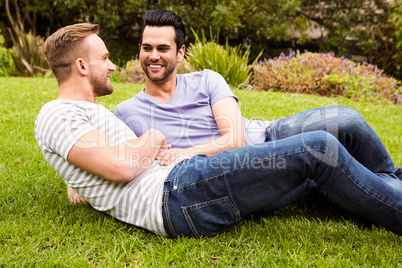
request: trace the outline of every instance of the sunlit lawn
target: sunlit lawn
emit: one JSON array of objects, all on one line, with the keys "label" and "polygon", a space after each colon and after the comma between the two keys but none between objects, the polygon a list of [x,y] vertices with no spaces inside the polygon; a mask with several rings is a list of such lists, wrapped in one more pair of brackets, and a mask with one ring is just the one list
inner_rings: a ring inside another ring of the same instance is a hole
[{"label": "sunlit lawn", "polygon": [[[402,264],[402,238],[382,228],[361,223],[332,210],[289,207],[263,219],[244,221],[225,233],[212,238],[192,239],[167,239],[118,221],[87,206],[72,206],[68,203],[65,185],[61,179],[44,160],[35,140],[33,130],[35,118],[42,105],[56,97],[58,88],[55,79],[33,78],[0,78],[0,267],[44,266],[93,267],[199,267],[207,266],[222,267],[395,267]],[[333,105],[346,105],[358,110],[378,133],[397,165],[402,166],[402,106],[396,106],[388,102],[364,103],[338,98],[327,98],[312,96],[265,92],[235,91],[240,100],[240,105],[244,116],[255,119],[274,119],[314,107]],[[115,93],[110,96],[99,98],[97,102],[112,110],[120,102],[130,97],[140,90],[145,85],[115,84]]]}]

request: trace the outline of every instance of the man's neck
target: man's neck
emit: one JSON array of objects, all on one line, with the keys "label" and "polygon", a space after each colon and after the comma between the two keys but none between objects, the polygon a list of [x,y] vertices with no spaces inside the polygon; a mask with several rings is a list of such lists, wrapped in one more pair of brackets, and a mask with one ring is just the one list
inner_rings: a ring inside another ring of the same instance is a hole
[{"label": "man's neck", "polygon": [[58,99],[72,100],[77,101],[86,101],[95,103],[95,97],[93,93],[92,87],[83,80],[82,81],[74,80],[70,79],[70,80],[64,82],[59,86],[59,90]]},{"label": "man's neck", "polygon": [[152,96],[154,98],[160,102],[165,103],[167,103],[171,98],[175,92],[177,83],[177,79],[175,75],[174,78],[175,79],[171,79],[166,82],[158,83],[151,81],[147,76],[146,79],[146,87],[144,92],[148,95]]}]

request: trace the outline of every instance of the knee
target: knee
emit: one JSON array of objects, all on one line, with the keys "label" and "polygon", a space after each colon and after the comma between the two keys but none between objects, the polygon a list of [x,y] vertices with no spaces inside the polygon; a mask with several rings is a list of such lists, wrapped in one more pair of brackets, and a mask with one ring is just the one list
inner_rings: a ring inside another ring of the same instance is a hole
[{"label": "knee", "polygon": [[336,107],[337,109],[338,117],[337,115],[338,121],[339,131],[343,132],[344,131],[348,132],[349,134],[352,132],[356,131],[360,131],[365,128],[367,124],[365,120],[358,111],[352,109],[348,107],[339,106],[341,107]]},{"label": "knee", "polygon": [[359,120],[363,119],[359,112],[349,107],[342,106],[338,106],[340,107],[337,107],[339,115],[339,117],[349,119],[349,118],[353,119],[357,119]]},{"label": "knee", "polygon": [[311,136],[309,142],[304,142],[304,146],[310,154],[309,154],[313,159],[318,160],[332,166],[336,166],[340,150],[340,144],[337,138],[336,138],[331,134],[325,131],[316,131],[310,132]]},{"label": "knee", "polygon": [[338,147],[338,139],[334,136],[326,131],[318,130],[319,131],[308,132],[303,134],[303,141],[304,145],[313,150],[320,151],[322,152],[330,150],[335,149]]}]

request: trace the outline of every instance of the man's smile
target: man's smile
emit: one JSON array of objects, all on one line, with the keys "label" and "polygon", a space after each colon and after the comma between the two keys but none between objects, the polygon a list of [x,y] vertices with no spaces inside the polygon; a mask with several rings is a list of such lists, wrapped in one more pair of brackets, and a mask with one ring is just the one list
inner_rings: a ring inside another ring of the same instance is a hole
[{"label": "man's smile", "polygon": [[149,64],[149,67],[153,69],[163,68],[162,67],[164,66],[160,64]]}]

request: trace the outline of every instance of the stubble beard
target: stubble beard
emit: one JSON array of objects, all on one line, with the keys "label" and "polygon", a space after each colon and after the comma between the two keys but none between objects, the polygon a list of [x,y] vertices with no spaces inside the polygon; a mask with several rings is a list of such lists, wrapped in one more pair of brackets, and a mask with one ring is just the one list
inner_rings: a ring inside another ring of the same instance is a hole
[{"label": "stubble beard", "polygon": [[[150,62],[150,61],[145,63],[141,63],[141,66],[144,72],[148,78],[152,81],[156,83],[166,82],[174,71],[177,65],[172,65],[164,71],[161,77],[156,78],[151,76],[150,72],[149,72],[147,67]],[[169,66],[167,65],[166,65],[163,61],[163,66]]]},{"label": "stubble beard", "polygon": [[110,95],[113,91],[113,89],[112,85],[107,84],[107,81],[105,82],[98,78],[99,77],[91,76],[90,81],[93,88],[93,93],[94,91],[95,96],[101,96]]}]

